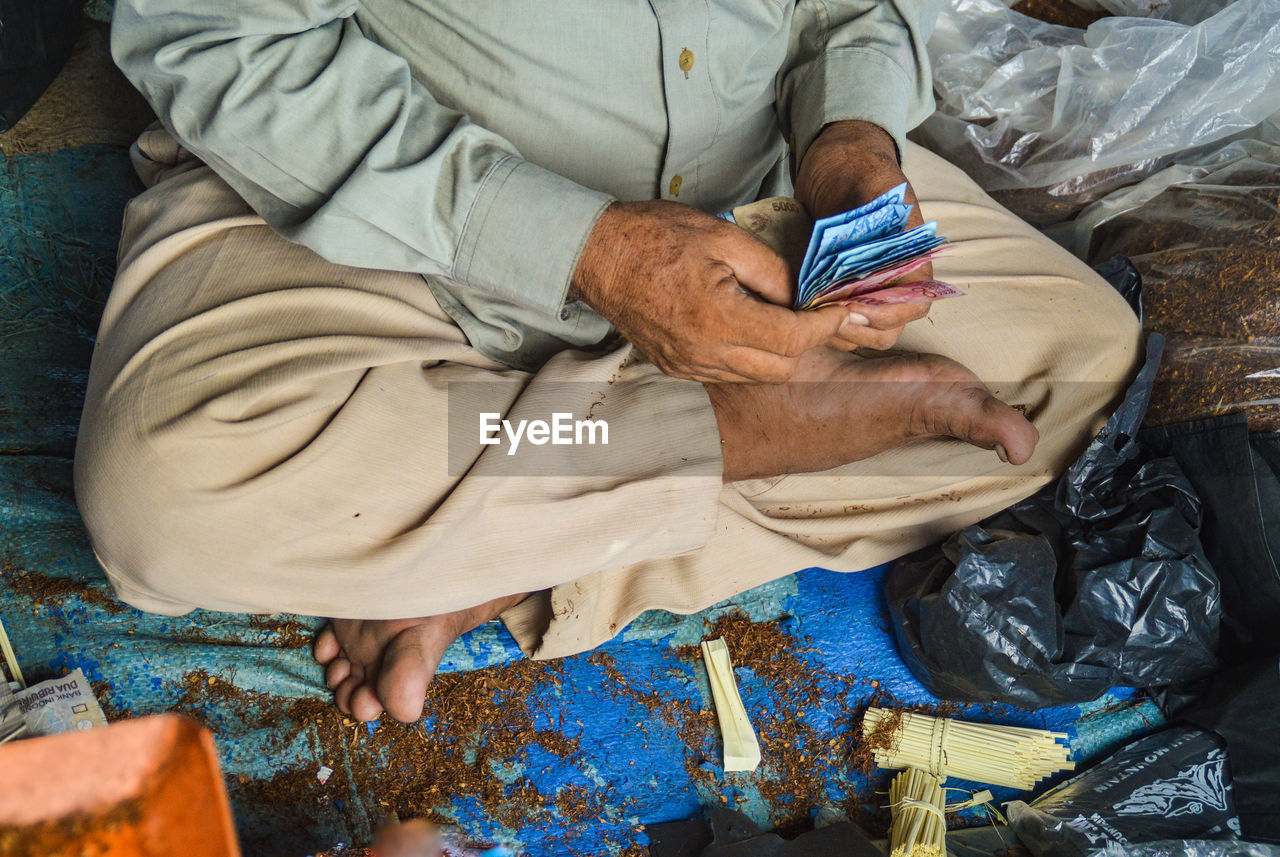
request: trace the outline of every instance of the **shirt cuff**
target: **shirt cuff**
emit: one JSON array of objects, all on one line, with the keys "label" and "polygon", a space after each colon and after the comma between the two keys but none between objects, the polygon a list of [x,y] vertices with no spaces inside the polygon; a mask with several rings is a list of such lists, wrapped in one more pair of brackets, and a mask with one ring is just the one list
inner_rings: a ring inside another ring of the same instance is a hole
[{"label": "shirt cuff", "polygon": [[588,188],[519,158],[509,157],[490,168],[464,225],[452,275],[454,279],[552,317],[560,312],[582,249],[604,208],[614,200],[611,196]]},{"label": "shirt cuff", "polygon": [[884,53],[871,48],[849,47],[829,51],[812,68],[796,95],[790,111],[796,163],[801,163],[809,146],[827,124],[847,120],[859,120],[872,123],[884,129],[893,139],[900,158],[905,146],[908,106],[913,94],[912,78],[903,67]]}]

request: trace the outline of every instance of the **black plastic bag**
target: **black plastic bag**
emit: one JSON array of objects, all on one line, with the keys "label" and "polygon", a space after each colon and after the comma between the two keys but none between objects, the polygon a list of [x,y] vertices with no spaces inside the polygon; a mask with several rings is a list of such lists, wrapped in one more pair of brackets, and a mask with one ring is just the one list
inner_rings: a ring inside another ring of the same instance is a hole
[{"label": "black plastic bag", "polygon": [[1272,655],[1226,669],[1196,686],[1194,694],[1172,693],[1161,696],[1161,706],[1171,718],[1216,733],[1226,744],[1242,836],[1248,839],[1280,843],[1280,678],[1280,665],[1276,656]]},{"label": "black plastic bag", "polygon": [[1193,490],[1172,458],[1153,459],[1135,440],[1159,362],[1163,339],[1152,333],[1144,367],[1104,429],[1058,483],[996,515],[897,562],[885,584],[892,626],[905,662],[926,687],[940,698],[984,703],[1006,702],[1033,708],[1090,700],[1116,685],[1155,687],[1202,678],[1216,669],[1220,606],[1217,580],[1199,542],[1200,507]]},{"label": "black plastic bag", "polygon": [[1244,413],[1215,418],[1142,430],[1141,442],[1156,454],[1174,457],[1199,496],[1203,510],[1202,544],[1220,580],[1223,616],[1221,657],[1228,663],[1239,663],[1270,654],[1280,654],[1280,433],[1249,434]]},{"label": "black plastic bag", "polygon": [[1238,839],[1239,832],[1226,756],[1216,736],[1202,730],[1176,727],[1138,739],[1086,771],[1052,789],[1029,804],[1016,800],[1006,805],[1009,823],[1020,840],[1036,857],[1083,857],[1108,845],[1126,845],[1165,840]]},{"label": "black plastic bag", "polygon": [[1029,853],[1019,842],[1011,830],[1005,825],[991,821],[981,826],[947,831],[946,844],[947,857],[1025,857]]},{"label": "black plastic bag", "polygon": [[0,132],[7,131],[27,112],[54,79],[70,55],[81,28],[83,0],[0,0]]},{"label": "black plastic bag", "polygon": [[829,857],[837,854],[852,857],[882,857],[881,853],[861,831],[846,821],[810,831],[792,840],[785,840],[776,834],[764,831],[743,814],[725,808],[715,807],[707,810],[707,818],[645,826],[650,840],[649,852],[652,857]]},{"label": "black plastic bag", "polygon": [[1140,320],[1143,319],[1142,287],[1143,283],[1140,272],[1132,260],[1125,255],[1116,253],[1105,261],[1094,266],[1094,270],[1101,276],[1123,297]]},{"label": "black plastic bag", "polygon": [[1280,849],[1273,846],[1240,840],[1167,840],[1123,846],[1109,843],[1103,850],[1094,853],[1094,857],[1280,857]]}]

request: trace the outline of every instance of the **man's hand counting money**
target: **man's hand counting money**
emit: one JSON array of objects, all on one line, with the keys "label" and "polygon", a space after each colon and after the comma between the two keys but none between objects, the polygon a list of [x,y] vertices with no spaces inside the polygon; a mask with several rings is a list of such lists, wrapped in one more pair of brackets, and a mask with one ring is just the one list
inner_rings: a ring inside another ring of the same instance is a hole
[{"label": "man's hand counting money", "polygon": [[[797,177],[795,195],[815,220],[852,209],[907,181],[899,166],[892,138],[877,126],[861,121],[844,121],[828,125],[806,151]],[[930,305],[927,301],[879,307],[851,303],[849,309],[867,319],[866,326],[847,325],[829,344],[847,351],[861,347],[884,349],[892,347],[901,335],[905,324],[926,316]],[[914,192],[908,182],[906,200],[914,207],[905,228],[911,229],[924,223]],[[926,265],[895,281],[903,283],[933,280],[932,265]]]},{"label": "man's hand counting money", "polygon": [[849,310],[838,305],[799,314],[787,308],[793,297],[792,275],[784,261],[771,249],[740,228],[686,205],[665,201],[614,203],[604,211],[580,258],[573,280],[574,292],[611,323],[659,368],[673,376],[707,382],[784,382],[794,374],[799,356],[831,339],[848,322]]}]

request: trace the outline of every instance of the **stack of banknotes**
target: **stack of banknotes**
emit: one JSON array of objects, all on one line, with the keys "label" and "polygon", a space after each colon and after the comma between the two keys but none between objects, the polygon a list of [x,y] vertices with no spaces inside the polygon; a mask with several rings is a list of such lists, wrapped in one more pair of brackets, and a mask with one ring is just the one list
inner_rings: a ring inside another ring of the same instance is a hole
[{"label": "stack of banknotes", "polygon": [[932,221],[904,232],[912,207],[904,198],[906,187],[904,183],[859,208],[819,220],[814,224],[800,270],[795,309],[804,310],[851,301],[871,305],[886,305],[926,300],[930,301],[964,294],[951,285],[933,280],[896,285],[890,282],[928,263],[943,250],[946,239],[936,234],[937,223]]}]

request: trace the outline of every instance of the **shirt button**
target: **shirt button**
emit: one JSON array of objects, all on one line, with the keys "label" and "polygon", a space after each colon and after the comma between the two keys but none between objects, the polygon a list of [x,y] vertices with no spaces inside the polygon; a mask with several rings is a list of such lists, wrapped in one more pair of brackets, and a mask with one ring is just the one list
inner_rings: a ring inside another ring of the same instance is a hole
[{"label": "shirt button", "polygon": [[678,59],[679,68],[687,74],[694,65],[694,55],[689,49],[685,48],[681,52]]},{"label": "shirt button", "polygon": [[566,306],[561,308],[559,313],[559,317],[561,321],[569,321],[571,317],[571,313],[570,309]]},{"label": "shirt button", "polygon": [[678,175],[673,176],[669,184],[669,194],[672,196],[678,196],[680,190],[683,182],[682,176],[677,174]]}]

